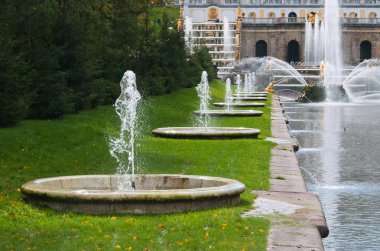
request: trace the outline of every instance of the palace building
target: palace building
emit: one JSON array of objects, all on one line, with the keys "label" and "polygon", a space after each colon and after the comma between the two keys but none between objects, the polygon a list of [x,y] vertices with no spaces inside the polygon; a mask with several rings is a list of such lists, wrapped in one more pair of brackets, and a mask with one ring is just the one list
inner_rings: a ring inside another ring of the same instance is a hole
[{"label": "palace building", "polygon": [[[316,65],[323,52],[323,48],[328,45],[328,37],[332,34],[325,34],[323,28],[325,9],[325,0],[184,0],[179,3],[182,7],[181,13],[184,30],[193,41],[200,41],[208,47],[212,56],[214,63],[221,69],[236,60],[248,57],[255,57],[272,56],[290,63]],[[342,51],[344,63],[354,65],[365,59],[380,57],[380,5],[380,0],[340,0],[339,19],[342,32]]]}]

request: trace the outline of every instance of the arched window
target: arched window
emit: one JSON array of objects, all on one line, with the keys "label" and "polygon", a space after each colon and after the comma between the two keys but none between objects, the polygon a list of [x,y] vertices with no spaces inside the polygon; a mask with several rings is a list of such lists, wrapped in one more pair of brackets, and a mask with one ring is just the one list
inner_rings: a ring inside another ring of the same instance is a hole
[{"label": "arched window", "polygon": [[256,57],[263,57],[267,56],[267,43],[265,41],[261,40],[259,40],[256,44]]},{"label": "arched window", "polygon": [[275,18],[276,16],[277,15],[273,12],[269,12],[268,14],[268,18]]},{"label": "arched window", "polygon": [[363,41],[360,45],[360,61],[363,61],[367,59],[371,59],[372,57],[372,45],[369,41],[365,40],[367,41]]},{"label": "arched window", "polygon": [[290,12],[288,15],[288,21],[291,22],[296,22],[297,20],[297,14],[294,12]]},{"label": "arched window", "polygon": [[294,40],[293,40],[288,43],[287,55],[287,59],[288,63],[296,63],[300,61],[300,46],[298,41]]}]

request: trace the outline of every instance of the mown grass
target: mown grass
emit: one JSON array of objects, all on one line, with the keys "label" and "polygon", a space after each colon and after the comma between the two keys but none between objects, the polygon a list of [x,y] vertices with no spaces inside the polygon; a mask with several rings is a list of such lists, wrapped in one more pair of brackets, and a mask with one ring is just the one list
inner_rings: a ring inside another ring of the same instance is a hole
[{"label": "mown grass", "polygon": [[[140,116],[143,122],[137,148],[140,171],[146,173],[179,173],[227,177],[237,179],[246,184],[247,190],[242,196],[242,203],[235,207],[178,214],[141,216],[125,215],[95,216],[79,215],[71,213],[59,213],[49,209],[32,206],[24,202],[18,188],[27,181],[38,178],[65,175],[108,173],[114,173],[116,164],[108,153],[108,137],[118,132],[119,122],[112,106],[105,106],[75,115],[66,116],[63,120],[45,121],[24,121],[14,128],[0,129],[0,250],[145,250],[265,250],[269,221],[258,218],[242,218],[241,214],[251,208],[253,197],[250,192],[253,189],[269,189],[269,166],[270,150],[274,144],[261,140],[270,134],[270,99],[266,108],[257,108],[266,114],[260,118],[212,118],[212,124],[216,126],[247,126],[261,129],[262,133],[259,140],[182,140],[154,138],[150,136],[150,130],[157,127],[170,126],[189,126],[194,118],[191,111],[198,109],[198,102],[194,88],[182,90],[168,95],[148,99]],[[217,82],[212,82],[212,91],[214,99],[219,101],[223,99],[224,85]]]}]

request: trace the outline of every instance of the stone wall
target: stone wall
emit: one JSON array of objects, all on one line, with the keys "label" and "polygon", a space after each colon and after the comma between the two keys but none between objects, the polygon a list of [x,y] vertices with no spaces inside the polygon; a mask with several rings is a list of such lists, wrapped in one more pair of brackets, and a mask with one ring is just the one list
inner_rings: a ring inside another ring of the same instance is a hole
[{"label": "stone wall", "polygon": [[[254,25],[244,24],[241,35],[241,58],[250,57],[254,57],[256,54],[256,50],[255,46],[258,40],[264,40],[267,44],[267,55],[275,57],[285,61],[287,61],[287,51],[288,43],[293,40],[297,41],[300,46],[300,60],[304,61],[305,33],[305,28],[304,24],[280,24]],[[342,28],[343,35],[342,39],[343,43],[343,53],[345,63],[352,64],[357,64],[360,60],[360,44],[364,41],[369,41],[372,45],[372,58],[380,58],[380,26],[360,25],[355,26],[346,26]]]}]

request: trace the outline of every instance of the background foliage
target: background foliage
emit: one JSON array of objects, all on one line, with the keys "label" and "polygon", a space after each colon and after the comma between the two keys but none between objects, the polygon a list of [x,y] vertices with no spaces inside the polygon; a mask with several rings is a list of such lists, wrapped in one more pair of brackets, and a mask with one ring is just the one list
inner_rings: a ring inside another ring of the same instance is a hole
[{"label": "background foliage", "polygon": [[176,21],[178,10],[172,7],[168,7],[165,1],[147,0],[3,0],[0,9],[0,87],[0,126],[9,126],[24,118],[59,118],[65,114],[95,107],[101,104],[112,103],[119,93],[119,82],[125,70],[133,70],[137,75],[139,89],[145,95],[160,95],[178,89],[195,85],[199,80],[202,70],[207,70],[211,79],[217,76],[206,48],[198,47],[191,55],[186,49],[183,38],[176,30]]}]

